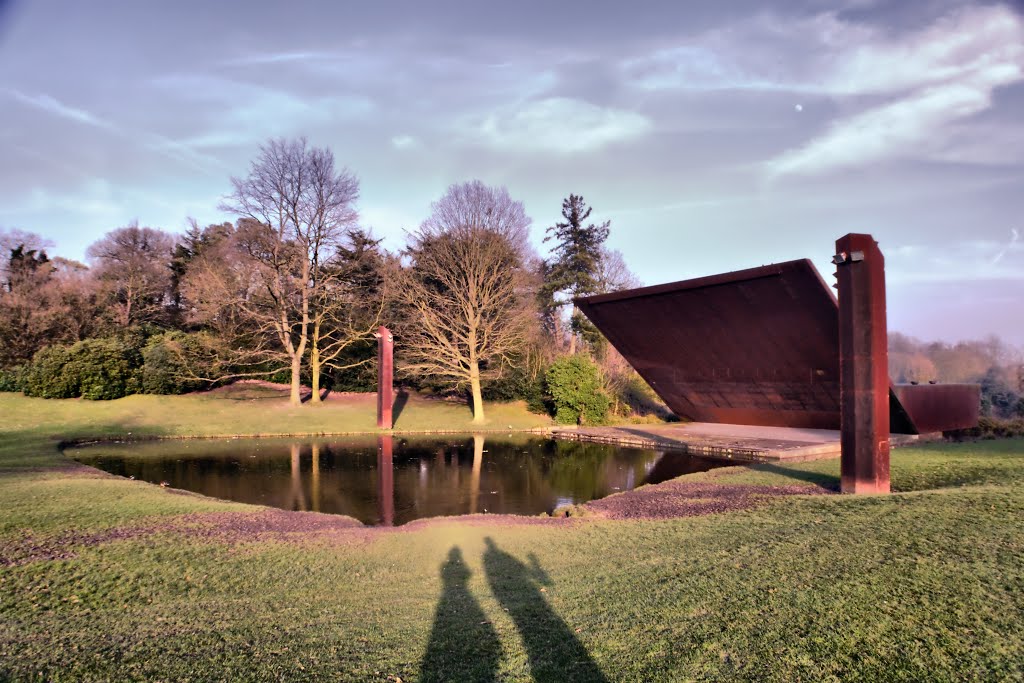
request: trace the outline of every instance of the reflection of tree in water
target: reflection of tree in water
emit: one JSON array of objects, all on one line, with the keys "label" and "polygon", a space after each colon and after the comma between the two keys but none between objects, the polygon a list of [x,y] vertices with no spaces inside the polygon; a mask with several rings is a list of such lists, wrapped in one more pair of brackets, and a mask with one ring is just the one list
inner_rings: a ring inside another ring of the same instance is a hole
[{"label": "reflection of tree in water", "polygon": [[491,538],[486,538],[487,547],[483,561],[489,584],[495,596],[514,621],[527,650],[533,678],[540,683],[570,681],[602,682],[607,680],[568,625],[551,609],[540,590],[540,585],[550,585],[551,581],[531,554],[530,567],[497,547]]},{"label": "reflection of tree in water", "polygon": [[420,680],[425,682],[436,681],[494,681],[501,652],[497,634],[468,588],[468,580],[471,575],[463,560],[459,547],[452,547],[441,570],[443,586],[426,652],[421,665]]},{"label": "reflection of tree in water", "polygon": [[620,490],[626,490],[643,481],[648,464],[657,459],[657,452],[648,450],[608,448],[607,444],[556,440],[551,443],[547,451],[551,458],[546,478],[549,485],[563,496],[569,495],[578,502],[599,498]]}]

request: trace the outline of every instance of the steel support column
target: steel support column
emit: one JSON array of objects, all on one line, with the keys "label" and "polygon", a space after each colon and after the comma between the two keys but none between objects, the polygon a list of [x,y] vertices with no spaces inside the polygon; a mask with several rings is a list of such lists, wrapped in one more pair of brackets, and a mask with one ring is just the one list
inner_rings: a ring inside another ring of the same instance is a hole
[{"label": "steel support column", "polygon": [[874,239],[867,234],[849,234],[836,241],[836,254],[833,260],[837,267],[839,323],[841,442],[841,490],[845,493],[886,493],[890,491],[889,460],[890,452],[889,379],[888,375],[884,259]]},{"label": "steel support column", "polygon": [[393,377],[393,336],[387,327],[381,326],[375,334],[378,340],[378,378],[377,401],[377,428],[393,429],[393,419],[392,412],[394,400]]}]

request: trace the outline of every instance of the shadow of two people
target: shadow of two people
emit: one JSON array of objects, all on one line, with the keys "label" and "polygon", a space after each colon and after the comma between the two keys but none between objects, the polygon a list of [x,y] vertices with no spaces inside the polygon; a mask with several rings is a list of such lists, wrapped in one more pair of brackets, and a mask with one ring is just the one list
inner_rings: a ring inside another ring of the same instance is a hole
[{"label": "shadow of two people", "polygon": [[[552,609],[541,592],[540,586],[551,585],[551,581],[531,553],[528,565],[501,549],[488,537],[483,563],[489,585],[498,602],[508,613],[520,634],[528,656],[532,677],[539,682],[585,681],[602,682],[607,680],[568,625]],[[458,547],[453,547],[441,569],[443,588],[437,607],[427,650],[421,665],[420,681],[496,681],[501,651],[500,638],[468,587],[470,572]]]}]

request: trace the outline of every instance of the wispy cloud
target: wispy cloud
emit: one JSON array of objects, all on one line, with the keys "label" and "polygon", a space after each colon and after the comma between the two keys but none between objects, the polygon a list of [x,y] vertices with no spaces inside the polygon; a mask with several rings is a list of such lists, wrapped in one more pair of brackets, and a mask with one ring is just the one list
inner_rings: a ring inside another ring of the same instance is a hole
[{"label": "wispy cloud", "polygon": [[205,74],[186,74],[160,77],[152,82],[158,89],[178,100],[186,100],[197,113],[194,132],[170,143],[192,151],[246,145],[275,136],[292,134],[309,126],[348,121],[369,116],[377,107],[371,99],[358,95],[327,95],[315,97],[301,96],[284,89],[267,87]]},{"label": "wispy cloud", "polygon": [[331,59],[333,55],[329,53],[310,51],[289,51],[285,52],[273,52],[252,54],[223,61],[222,66],[259,66],[275,64],[298,63]]},{"label": "wispy cloud", "polygon": [[44,93],[30,95],[15,89],[8,89],[4,91],[14,99],[23,104],[71,121],[108,130],[114,129],[113,124],[96,116],[90,112],[64,103],[56,98]]},{"label": "wispy cloud", "polygon": [[684,45],[666,47],[625,62],[622,70],[631,83],[646,90],[734,90],[799,94],[809,98],[829,98],[845,113],[812,139],[771,159],[765,166],[770,177],[792,174],[819,174],[835,169],[910,156],[921,158],[955,157],[956,150],[935,148],[939,130],[991,108],[995,89],[1024,80],[1024,19],[1004,5],[966,7],[944,15],[922,29],[905,34],[847,19],[835,12],[794,19],[766,13],[699,35]]},{"label": "wispy cloud", "polygon": [[941,245],[907,244],[885,248],[887,276],[892,283],[946,283],[960,281],[993,280],[1024,281],[1024,250],[1018,229],[1011,229],[1010,240],[1001,242],[993,238],[972,239],[946,242]]},{"label": "wispy cloud", "polygon": [[146,131],[140,131],[125,127],[98,116],[89,111],[65,103],[45,93],[30,95],[15,89],[8,89],[4,91],[20,103],[69,121],[101,129],[115,136],[156,152],[197,169],[208,172],[212,169],[221,166],[217,160],[197,152],[159,134]]},{"label": "wispy cloud", "polygon": [[1002,261],[1006,254],[1019,242],[1020,234],[1016,228],[1011,228],[1011,236],[1009,242],[995,255],[991,261],[993,265],[997,264]]},{"label": "wispy cloud", "polygon": [[408,135],[398,135],[391,138],[391,144],[395,149],[404,150],[413,148],[418,146],[419,142],[415,137]]},{"label": "wispy cloud", "polygon": [[925,156],[938,132],[948,125],[990,108],[996,88],[1024,80],[1024,21],[1004,7],[970,9],[948,17],[899,46],[887,44],[860,47],[842,61],[827,86],[837,94],[890,94],[891,100],[837,120],[820,136],[800,147],[786,152],[767,163],[768,175],[811,174],[907,156]]},{"label": "wispy cloud", "polygon": [[502,150],[539,150],[558,153],[579,153],[602,148],[610,144],[636,138],[648,132],[652,125],[647,118],[635,112],[598,106],[582,100],[558,97],[544,99],[510,107],[486,116],[471,128],[472,139]]}]

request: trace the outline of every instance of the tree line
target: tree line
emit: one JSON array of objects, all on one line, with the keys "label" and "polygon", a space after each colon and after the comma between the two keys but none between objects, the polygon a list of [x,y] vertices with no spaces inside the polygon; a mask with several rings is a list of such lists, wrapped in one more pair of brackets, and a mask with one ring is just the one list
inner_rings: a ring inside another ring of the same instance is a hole
[{"label": "tree line", "polygon": [[484,420],[483,399],[526,399],[536,410],[547,410],[565,421],[600,421],[608,410],[650,405],[654,395],[572,305],[572,298],[638,284],[618,253],[604,247],[611,225],[589,223],[591,209],[580,195],[571,194],[562,202],[562,220],[548,228],[545,240],[553,243],[552,256],[543,260],[529,244],[530,217],[508,191],[476,180],[450,186],[402,249],[391,253],[358,220],[359,179],[337,163],[331,150],[312,146],[304,139],[274,139],[261,146],[246,175],[230,179],[232,190],[219,207],[236,220],[202,227],[194,221],[181,236],[133,223],[109,232],[87,249],[88,265],[47,254],[49,243],[38,235],[16,231],[0,232],[0,253],[7,256],[0,275],[0,388],[45,397],[115,398],[133,393],[182,393],[249,377],[287,382],[291,404],[319,403],[326,389],[367,390],[374,386],[375,329],[384,323],[395,332],[397,369],[403,382],[422,390],[466,392],[477,421]]},{"label": "tree line", "polygon": [[925,342],[897,332],[889,335],[889,355],[890,375],[897,383],[975,383],[981,385],[982,412],[984,416],[1002,419],[1024,418],[1024,361],[1019,352],[993,335],[981,340],[960,341],[954,344],[936,341]]},{"label": "tree line", "polygon": [[[203,226],[195,222],[180,236],[133,223],[108,233],[87,248],[88,265],[46,253],[50,243],[36,234],[0,230],[0,389],[42,397],[108,399],[135,393],[183,393],[250,377],[288,383],[290,402],[319,404],[326,390],[372,390],[375,385],[375,330],[383,323],[395,332],[399,379],[411,387],[438,392],[466,392],[477,420],[484,420],[484,399],[525,399],[534,410],[551,412],[561,422],[601,422],[607,412],[656,411],[658,402],[652,391],[573,305],[573,298],[639,285],[618,253],[605,248],[611,224],[590,222],[591,209],[582,196],[571,194],[562,202],[561,219],[546,229],[544,241],[552,246],[549,258],[543,260],[529,244],[530,217],[507,190],[474,180],[450,186],[400,251],[390,252],[358,220],[359,181],[349,169],[337,167],[332,151],[297,140],[275,139],[261,146],[246,175],[230,179],[232,190],[220,207],[236,221]],[[1015,351],[994,338],[956,344],[926,343],[895,333],[890,336],[890,372],[896,382],[981,382],[984,414],[996,417],[1024,417],[1024,370]]]}]

